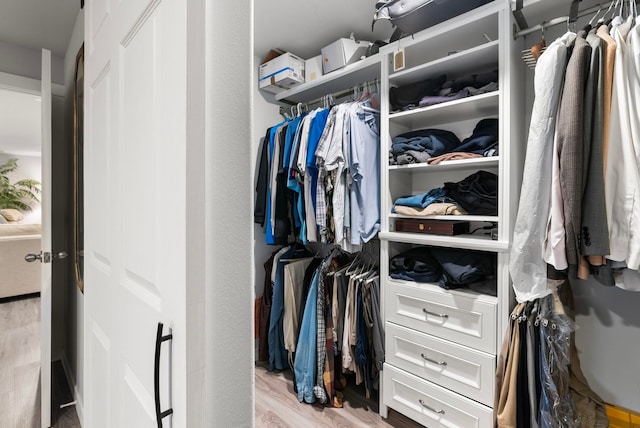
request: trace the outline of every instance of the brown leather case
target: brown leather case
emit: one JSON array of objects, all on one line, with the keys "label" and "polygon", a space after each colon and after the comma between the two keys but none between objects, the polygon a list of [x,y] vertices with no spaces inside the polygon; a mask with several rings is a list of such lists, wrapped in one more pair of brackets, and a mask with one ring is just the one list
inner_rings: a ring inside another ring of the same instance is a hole
[{"label": "brown leather case", "polygon": [[439,220],[417,219],[397,219],[395,223],[395,228],[397,232],[403,232],[418,233],[442,235],[446,235],[450,236],[469,233],[469,222],[460,220]]}]

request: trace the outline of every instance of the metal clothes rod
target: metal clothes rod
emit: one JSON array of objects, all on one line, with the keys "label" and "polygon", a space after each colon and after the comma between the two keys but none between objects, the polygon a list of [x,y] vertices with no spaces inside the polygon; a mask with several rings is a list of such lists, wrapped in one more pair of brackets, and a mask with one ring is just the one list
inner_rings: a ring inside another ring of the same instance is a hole
[{"label": "metal clothes rod", "polygon": [[[543,29],[568,22],[570,16],[562,16],[542,23],[526,29],[515,33],[513,37],[518,38],[539,31],[543,30]],[[598,11],[598,10],[607,8],[613,3],[615,3],[615,0],[607,2],[579,11],[577,16],[580,17],[592,14]]]},{"label": "metal clothes rod", "polygon": [[[380,79],[376,78],[376,79],[358,84],[351,88],[331,94],[327,94],[334,98],[340,98],[354,94],[354,87],[365,87],[369,85],[374,85],[379,83]],[[303,104],[309,105],[316,104],[323,101],[326,96],[325,97],[321,97],[311,101],[305,103]]]},{"label": "metal clothes rod", "polygon": [[[350,88],[345,90],[325,95],[325,96],[307,102],[301,103],[292,103],[290,107],[294,107],[300,104],[308,108],[309,106],[323,102],[327,96],[337,99],[354,94],[354,87],[360,87],[364,88],[370,85],[375,85],[380,83],[380,79],[377,78],[370,81],[365,82],[357,84]],[[282,106],[280,108],[280,114],[287,112],[287,108]]]}]

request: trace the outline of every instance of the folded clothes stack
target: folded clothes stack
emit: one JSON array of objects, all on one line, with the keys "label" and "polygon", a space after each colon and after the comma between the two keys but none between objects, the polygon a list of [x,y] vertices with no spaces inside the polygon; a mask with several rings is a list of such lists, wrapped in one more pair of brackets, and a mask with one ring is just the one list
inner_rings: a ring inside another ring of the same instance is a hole
[{"label": "folded clothes stack", "polygon": [[495,91],[498,89],[498,74],[497,70],[493,70],[463,77],[458,79],[450,80],[444,75],[411,84],[391,88],[389,95],[391,111],[404,111],[433,105],[467,97]]},{"label": "folded clothes stack", "polygon": [[498,183],[498,178],[495,174],[481,170],[456,183],[446,182],[442,188],[434,188],[425,193],[397,198],[392,209],[393,213],[404,215],[426,216],[433,215],[462,215],[467,214],[496,216],[497,212],[498,195],[497,191]]},{"label": "folded clothes stack", "polygon": [[437,164],[446,160],[452,160],[485,157],[498,155],[498,119],[488,118],[479,121],[474,128],[472,135],[462,141],[452,132],[439,129],[425,129],[411,131],[397,136],[392,139],[389,160],[390,165],[399,165],[428,162],[430,164]]},{"label": "folded clothes stack", "polygon": [[496,254],[467,250],[436,247],[416,247],[397,255],[390,260],[389,269],[391,278],[426,283],[436,283],[444,289],[470,288],[478,292],[493,295],[497,294],[495,277],[496,271]]}]

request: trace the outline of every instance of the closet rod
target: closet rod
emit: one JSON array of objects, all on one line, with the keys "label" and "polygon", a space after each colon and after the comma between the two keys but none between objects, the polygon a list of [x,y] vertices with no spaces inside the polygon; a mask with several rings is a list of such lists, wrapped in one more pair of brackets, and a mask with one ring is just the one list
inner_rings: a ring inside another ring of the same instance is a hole
[{"label": "closet rod", "polygon": [[[553,26],[565,23],[567,23],[569,19],[569,16],[562,16],[542,23],[518,32],[514,33],[514,38],[518,38],[547,28]],[[608,8],[615,0],[607,2],[583,10],[578,12],[578,17],[585,16],[596,12],[602,9]]]},{"label": "closet rod", "polygon": [[[340,98],[354,94],[354,89],[357,87],[363,87],[370,85],[376,84],[380,82],[380,79],[376,78],[376,79],[358,84],[351,88],[341,91],[335,93],[327,94],[334,98]],[[303,104],[310,105],[315,104],[323,101],[326,96],[325,97],[321,97],[311,101],[305,103]]]},{"label": "closet rod", "polygon": [[[362,87],[366,86],[380,83],[380,79],[377,78],[372,80],[357,84],[350,88],[345,90],[333,93],[327,94],[324,96],[307,102],[301,103],[306,106],[319,103],[323,101],[326,96],[329,95],[334,98],[341,98],[350,95],[354,94],[354,87]],[[284,102],[292,106],[299,104],[297,103],[293,103],[286,100],[280,100],[280,102]]]}]

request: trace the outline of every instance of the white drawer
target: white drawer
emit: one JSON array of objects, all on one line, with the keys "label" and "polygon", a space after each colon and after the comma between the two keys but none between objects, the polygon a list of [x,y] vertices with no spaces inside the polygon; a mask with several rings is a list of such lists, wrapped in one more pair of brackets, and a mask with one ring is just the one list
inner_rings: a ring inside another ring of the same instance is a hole
[{"label": "white drawer", "polygon": [[385,336],[386,362],[437,384],[492,407],[494,403],[495,375],[495,356],[447,341],[390,323],[386,323],[385,330]]},{"label": "white drawer", "polygon": [[493,424],[492,409],[408,373],[385,363],[383,371],[383,404],[390,407],[429,428],[443,427],[450,428],[458,427],[463,428],[491,428]]},{"label": "white drawer", "polygon": [[406,281],[389,280],[386,287],[385,304],[386,320],[426,333],[492,354],[496,354],[496,308],[497,304],[485,296],[468,293],[453,293],[430,284],[423,284]]}]

